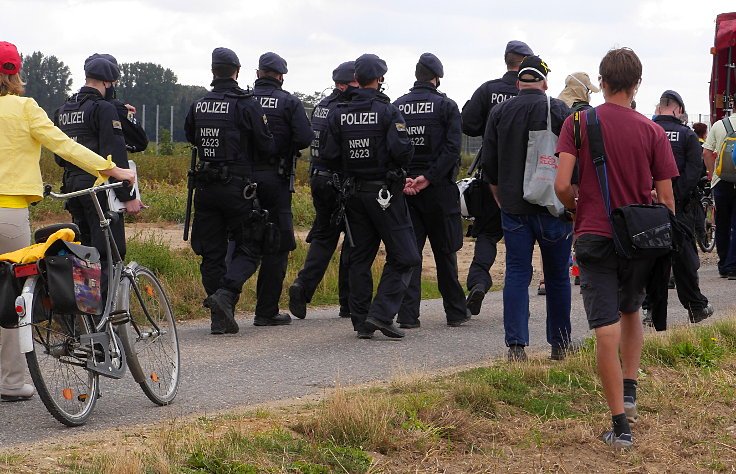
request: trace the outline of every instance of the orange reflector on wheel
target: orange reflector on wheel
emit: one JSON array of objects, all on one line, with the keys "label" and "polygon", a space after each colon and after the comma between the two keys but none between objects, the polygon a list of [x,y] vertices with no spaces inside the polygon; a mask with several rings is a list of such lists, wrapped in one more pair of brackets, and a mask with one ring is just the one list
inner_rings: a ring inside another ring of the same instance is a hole
[{"label": "orange reflector on wheel", "polygon": [[147,285],[145,290],[148,295],[151,296],[153,295],[153,289],[151,285]]},{"label": "orange reflector on wheel", "polygon": [[72,389],[68,388],[64,388],[62,392],[62,396],[67,400],[71,400],[73,397],[73,393]]},{"label": "orange reflector on wheel", "polygon": [[159,378],[156,372],[152,372],[150,375],[151,380],[156,383],[160,382],[159,381]]},{"label": "orange reflector on wheel", "polygon": [[83,402],[86,400],[87,396],[87,394],[81,394],[77,397],[78,401]]}]

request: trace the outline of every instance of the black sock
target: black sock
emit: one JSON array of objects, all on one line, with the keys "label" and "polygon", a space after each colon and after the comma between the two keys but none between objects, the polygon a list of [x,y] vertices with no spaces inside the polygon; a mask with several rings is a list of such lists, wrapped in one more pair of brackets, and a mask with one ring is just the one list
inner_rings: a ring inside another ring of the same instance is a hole
[{"label": "black sock", "polygon": [[614,432],[617,437],[624,433],[630,434],[631,432],[630,426],[625,414],[626,413],[622,413],[617,415],[612,416],[612,419]]},{"label": "black sock", "polygon": [[633,397],[634,401],[636,401],[637,380],[624,378],[623,381],[623,392],[624,396],[629,396]]}]

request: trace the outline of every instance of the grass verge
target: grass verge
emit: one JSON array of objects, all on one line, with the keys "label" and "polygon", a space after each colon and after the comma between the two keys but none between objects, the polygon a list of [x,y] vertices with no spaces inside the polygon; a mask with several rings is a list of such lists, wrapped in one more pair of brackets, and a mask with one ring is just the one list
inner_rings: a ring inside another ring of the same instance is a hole
[{"label": "grass verge", "polygon": [[337,388],[317,404],[199,418],[191,421],[176,421],[154,429],[125,435],[124,442],[110,440],[107,446],[77,446],[64,448],[52,459],[16,454],[0,455],[0,464],[9,470],[30,468],[84,472],[208,472],[229,473],[284,472],[316,473],[339,472],[643,472],[730,472],[736,463],[736,427],[733,420],[736,367],[736,319],[730,319],[702,327],[686,327],[646,338],[639,394],[641,421],[633,427],[637,445],[633,451],[616,455],[595,437],[611,423],[595,369],[594,340],[579,353],[559,363],[535,358],[524,364],[499,362],[446,376],[409,375],[359,390]]}]

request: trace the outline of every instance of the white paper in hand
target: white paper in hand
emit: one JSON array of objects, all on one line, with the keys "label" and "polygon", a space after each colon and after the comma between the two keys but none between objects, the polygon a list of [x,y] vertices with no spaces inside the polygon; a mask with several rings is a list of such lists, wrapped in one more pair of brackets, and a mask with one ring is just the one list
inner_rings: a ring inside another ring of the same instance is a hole
[{"label": "white paper in hand", "polygon": [[[106,191],[109,209],[114,212],[122,213],[126,210],[124,202],[120,201],[117,196],[114,189],[107,189]],[[139,190],[137,173],[136,164],[131,160],[128,161],[129,169],[133,170],[136,174],[136,182],[132,188],[126,188],[130,190],[130,195],[135,196],[139,199],[141,198]]]}]

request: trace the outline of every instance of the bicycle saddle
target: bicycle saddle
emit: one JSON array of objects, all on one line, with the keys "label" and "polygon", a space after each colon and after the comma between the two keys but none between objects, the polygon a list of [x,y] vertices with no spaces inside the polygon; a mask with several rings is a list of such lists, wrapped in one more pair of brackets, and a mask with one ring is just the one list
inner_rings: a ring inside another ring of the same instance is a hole
[{"label": "bicycle saddle", "polygon": [[54,224],[37,229],[34,233],[34,239],[36,243],[41,243],[46,242],[49,236],[59,230],[66,228],[70,229],[75,233],[74,240],[79,241],[81,234],[79,227],[73,223],[60,223],[58,224]]}]

